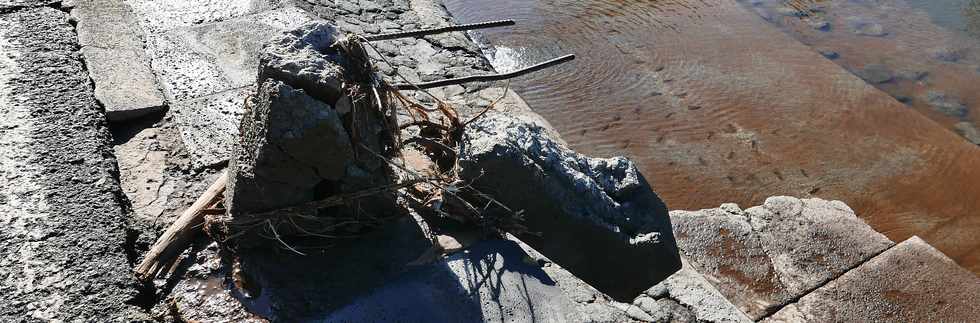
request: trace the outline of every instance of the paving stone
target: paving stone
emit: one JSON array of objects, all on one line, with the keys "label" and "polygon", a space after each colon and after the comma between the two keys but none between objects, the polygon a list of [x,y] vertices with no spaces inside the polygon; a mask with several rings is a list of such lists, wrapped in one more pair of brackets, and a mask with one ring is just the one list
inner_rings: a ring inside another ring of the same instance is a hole
[{"label": "paving stone", "polygon": [[109,121],[119,121],[129,119],[164,110],[165,106],[164,98],[157,85],[154,75],[142,50],[118,49],[104,49],[97,47],[83,47],[82,53],[86,61],[90,76],[95,84],[95,97],[104,105]]},{"label": "paving stone", "polygon": [[224,91],[195,99],[175,102],[173,108],[184,145],[191,156],[191,163],[196,168],[218,165],[227,161],[230,155],[231,147],[237,142],[239,122],[243,111],[243,105],[247,96],[253,91],[252,86]]},{"label": "paving stone", "polygon": [[121,201],[123,197],[114,175],[116,168],[105,118],[95,100],[87,73],[77,55],[77,39],[66,14],[53,8],[43,7],[0,13],[0,152],[0,238],[0,312],[0,322],[42,321],[57,322],[129,322],[149,319],[131,304],[139,292],[126,257],[126,235],[127,219]]},{"label": "paving stone", "polygon": [[294,28],[312,19],[304,12],[295,8],[284,8],[237,19],[216,23],[172,30],[162,35],[151,35],[148,42],[149,52],[164,90],[173,101],[183,101],[239,87],[253,85],[257,74],[258,50],[264,42],[280,34],[285,30]]},{"label": "paving stone", "polygon": [[232,18],[239,17],[279,7],[281,1],[277,0],[127,0],[139,17],[141,26],[151,34],[158,33],[176,28],[226,20]]},{"label": "paving stone", "polygon": [[102,48],[143,49],[143,43],[141,39],[142,32],[130,7],[122,0],[76,0],[70,14],[78,23],[76,27],[80,46],[92,46]]},{"label": "paving stone", "polygon": [[980,279],[973,273],[963,268],[918,237],[912,237],[803,297],[797,302],[789,305],[762,322],[839,322],[843,321],[866,322],[886,321],[901,322],[974,322],[980,315]]},{"label": "paving stone", "polygon": [[0,0],[0,10],[14,9],[24,7],[35,7],[50,6],[59,2],[56,0]]},{"label": "paving stone", "polygon": [[841,202],[816,199],[803,200],[790,197],[771,197],[761,206],[742,211],[733,204],[724,205],[720,208],[697,211],[671,211],[675,235],[680,248],[696,270],[708,277],[721,293],[753,319],[758,319],[772,313],[782,306],[891,246],[892,242],[859,219],[850,208]]}]

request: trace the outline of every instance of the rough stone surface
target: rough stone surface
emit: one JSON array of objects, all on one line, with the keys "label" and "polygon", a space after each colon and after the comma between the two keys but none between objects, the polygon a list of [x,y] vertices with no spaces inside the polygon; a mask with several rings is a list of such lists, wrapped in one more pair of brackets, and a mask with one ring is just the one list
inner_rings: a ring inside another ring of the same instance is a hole
[{"label": "rough stone surface", "polygon": [[95,96],[105,108],[109,121],[120,121],[138,117],[163,110],[165,106],[164,98],[158,86],[147,57],[143,49],[142,33],[129,6],[121,0],[77,0],[70,13],[78,23],[76,27],[83,54],[92,79],[95,84]]},{"label": "rough stone surface", "polygon": [[973,273],[961,267],[940,252],[917,237],[912,237],[827,284],[801,298],[798,302],[788,305],[763,322],[828,322],[851,321],[865,322],[880,321],[911,322],[974,322],[980,314],[980,306],[976,303],[980,296],[980,279]]},{"label": "rough stone surface", "polygon": [[695,269],[714,283],[722,294],[753,319],[759,319],[890,247],[893,243],[859,219],[843,202],[785,197],[770,197],[763,205],[743,211],[734,204],[726,204],[719,208],[697,211],[671,211],[675,235],[679,247]]},{"label": "rough stone surface", "polygon": [[700,274],[685,263],[684,268],[660,283],[650,288],[642,295],[634,300],[633,304],[647,313],[657,322],[752,322],[749,318],[731,303]]},{"label": "rough stone surface", "polygon": [[126,219],[105,119],[92,93],[92,86],[77,54],[78,44],[67,15],[53,8],[20,9],[0,14],[0,152],[0,262],[0,321],[93,321],[128,322],[144,318],[136,306],[129,305],[139,292],[127,261],[126,238]]},{"label": "rough stone surface", "polygon": [[589,283],[617,299],[631,300],[649,285],[655,284],[677,270],[680,265],[666,208],[633,164],[627,158],[617,157],[606,159],[592,158],[575,153],[551,138],[546,130],[535,124],[504,114],[494,113],[471,124],[465,135],[459,163],[464,177],[480,190],[513,209],[524,210],[525,224],[531,232],[540,234],[521,236],[523,240]]}]

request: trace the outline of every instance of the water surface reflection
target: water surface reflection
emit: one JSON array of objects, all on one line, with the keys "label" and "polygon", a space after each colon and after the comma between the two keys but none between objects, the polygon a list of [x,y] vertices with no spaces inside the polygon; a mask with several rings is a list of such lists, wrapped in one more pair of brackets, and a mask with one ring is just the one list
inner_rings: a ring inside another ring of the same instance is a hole
[{"label": "water surface reflection", "polygon": [[[734,201],[744,206],[757,205],[770,195],[814,196],[845,201],[873,226],[897,241],[918,234],[975,272],[980,272],[980,185],[980,150],[950,130],[961,124],[977,125],[970,107],[979,103],[969,89],[980,81],[971,68],[977,54],[966,38],[935,25],[929,16],[899,0],[781,1],[753,0],[652,1],[512,0],[445,0],[447,6],[461,22],[508,18],[518,20],[517,28],[489,30],[476,35],[488,48],[498,69],[515,68],[570,52],[579,55],[575,62],[526,77],[511,83],[533,108],[548,119],[575,149],[595,155],[627,154],[637,161],[656,189],[672,209],[699,209]],[[942,44],[957,44],[957,61],[942,60],[943,54],[921,56]],[[906,106],[894,97],[909,96]]]}]

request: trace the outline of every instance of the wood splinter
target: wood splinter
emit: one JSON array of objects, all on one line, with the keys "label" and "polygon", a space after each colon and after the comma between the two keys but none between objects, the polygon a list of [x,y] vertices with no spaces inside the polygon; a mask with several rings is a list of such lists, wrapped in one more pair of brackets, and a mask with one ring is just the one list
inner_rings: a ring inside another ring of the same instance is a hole
[{"label": "wood splinter", "polygon": [[160,271],[167,267],[189,246],[193,239],[202,229],[206,213],[222,200],[228,178],[227,172],[223,172],[218,178],[190,207],[183,212],[180,216],[158,239],[146,254],[142,261],[135,269],[136,277],[142,281],[149,281],[156,277]]}]

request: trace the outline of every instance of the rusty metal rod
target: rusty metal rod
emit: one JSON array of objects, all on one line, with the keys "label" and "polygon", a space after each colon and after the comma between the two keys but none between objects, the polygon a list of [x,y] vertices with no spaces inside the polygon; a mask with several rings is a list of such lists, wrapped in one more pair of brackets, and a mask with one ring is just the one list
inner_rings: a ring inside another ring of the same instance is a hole
[{"label": "rusty metal rod", "polygon": [[497,20],[478,23],[457,25],[408,31],[407,31],[369,36],[364,37],[368,41],[377,41],[394,39],[412,37],[417,37],[455,31],[462,31],[497,27],[514,25],[516,23],[512,20]]},{"label": "rusty metal rod", "polygon": [[507,73],[498,74],[478,75],[456,78],[426,82],[413,84],[407,83],[392,84],[391,87],[396,90],[405,90],[426,89],[445,86],[462,84],[472,82],[483,82],[504,80],[520,76],[573,60],[575,57],[574,53],[556,58],[519,70]]}]

